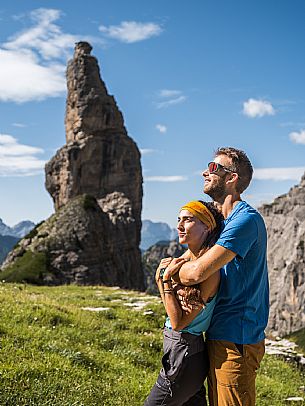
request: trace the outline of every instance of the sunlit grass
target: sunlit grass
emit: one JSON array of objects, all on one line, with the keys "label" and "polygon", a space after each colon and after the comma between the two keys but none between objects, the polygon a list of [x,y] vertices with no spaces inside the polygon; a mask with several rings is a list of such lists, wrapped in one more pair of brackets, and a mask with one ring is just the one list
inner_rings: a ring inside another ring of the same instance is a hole
[{"label": "sunlit grass", "polygon": [[[160,366],[162,339],[161,331],[164,319],[164,313],[159,300],[137,292],[101,287],[79,287],[75,286],[43,287],[2,283],[0,287],[0,353],[0,405],[50,405],[54,406],[91,405],[142,405],[157,376]],[[258,377],[258,405],[283,405],[285,397],[300,395],[299,388],[303,382],[301,374],[291,366],[266,356]],[[147,303],[144,307],[137,310],[125,304],[135,303],[140,301]],[[99,307],[107,310],[95,312],[81,309],[84,307]]]},{"label": "sunlit grass", "polygon": [[304,354],[305,354],[305,327],[304,329],[297,331],[299,332],[293,333],[289,336],[287,338],[293,341],[298,345],[297,350]]}]

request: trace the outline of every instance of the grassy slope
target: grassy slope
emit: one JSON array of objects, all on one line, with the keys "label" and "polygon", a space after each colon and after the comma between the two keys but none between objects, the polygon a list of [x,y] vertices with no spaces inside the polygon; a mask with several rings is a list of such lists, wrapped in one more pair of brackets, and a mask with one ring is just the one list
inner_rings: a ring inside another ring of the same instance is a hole
[{"label": "grassy slope", "polygon": [[[50,405],[54,406],[91,405],[141,405],[155,380],[160,366],[160,358],[162,342],[161,329],[164,316],[163,310],[158,300],[144,295],[134,292],[101,287],[87,287],[65,286],[53,288],[8,284],[0,284],[1,295],[0,318],[0,405]],[[304,383],[304,379],[297,370],[281,361],[266,356],[258,376],[258,396],[257,405],[284,405],[285,397],[301,395],[299,388]],[[147,301],[146,308],[138,311],[124,305],[138,300]],[[87,306],[98,307],[110,307],[109,311],[93,312],[80,309]],[[154,314],[143,314],[150,309]]]},{"label": "grassy slope", "polygon": [[295,342],[298,346],[297,350],[305,354],[305,328],[301,330],[288,336],[287,338]]}]

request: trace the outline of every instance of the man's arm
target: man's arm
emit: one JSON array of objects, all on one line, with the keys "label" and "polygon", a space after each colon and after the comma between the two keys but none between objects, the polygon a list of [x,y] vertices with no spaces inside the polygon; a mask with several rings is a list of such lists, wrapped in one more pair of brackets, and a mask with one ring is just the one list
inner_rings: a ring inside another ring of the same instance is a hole
[{"label": "man's arm", "polygon": [[196,260],[188,262],[184,262],[181,266],[181,263],[175,263],[174,259],[173,262],[168,266],[164,275],[164,278],[169,278],[177,272],[179,272],[179,277],[182,284],[188,286],[200,283],[207,279],[216,272],[222,267],[229,262],[235,258],[236,254],[232,251],[221,246],[216,244],[204,254]]}]

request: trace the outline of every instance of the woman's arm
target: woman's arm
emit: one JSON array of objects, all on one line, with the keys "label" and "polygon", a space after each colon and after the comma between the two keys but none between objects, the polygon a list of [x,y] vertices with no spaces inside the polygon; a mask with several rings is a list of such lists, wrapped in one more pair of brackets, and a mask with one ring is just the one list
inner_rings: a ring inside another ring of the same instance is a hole
[{"label": "woman's arm", "polygon": [[[212,275],[207,279],[199,285],[200,293],[201,298],[204,303],[208,302],[208,300],[216,294],[218,290],[220,281],[220,270]],[[176,292],[180,306],[184,312],[189,313],[194,309],[198,309],[201,305],[200,301],[191,296],[186,287],[180,284]]]},{"label": "woman's arm", "polygon": [[172,257],[162,258],[161,260],[158,267],[156,271],[155,278],[156,283],[162,300],[164,306],[166,309],[165,305],[164,296],[164,291],[163,287],[162,278],[160,277],[160,273],[162,269],[164,269],[169,265],[172,260]]},{"label": "woman's arm", "polygon": [[201,296],[204,302],[207,302],[209,298],[213,297],[217,292],[219,287],[220,279],[220,271],[218,271],[210,276],[210,277],[200,284],[200,288]]},{"label": "woman's arm", "polygon": [[180,330],[190,324],[202,309],[202,307],[197,307],[196,309],[192,309],[188,312],[186,312],[181,308],[179,303],[175,295],[175,291],[172,285],[172,282],[170,280],[161,282],[163,285],[164,299],[164,303],[167,314],[169,316],[171,324],[173,330]]}]

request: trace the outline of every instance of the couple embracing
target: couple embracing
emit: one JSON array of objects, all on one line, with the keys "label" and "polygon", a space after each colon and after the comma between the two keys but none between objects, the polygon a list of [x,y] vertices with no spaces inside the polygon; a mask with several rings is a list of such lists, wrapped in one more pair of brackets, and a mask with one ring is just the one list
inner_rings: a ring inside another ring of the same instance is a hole
[{"label": "couple embracing", "polygon": [[[202,406],[207,404],[204,381],[208,377],[208,397],[210,406],[255,406],[255,383],[256,373],[264,354],[264,330],[267,324],[269,307],[269,292],[266,254],[267,238],[265,225],[261,215],[241,198],[241,194],[248,186],[252,178],[253,168],[244,151],[229,147],[217,149],[214,159],[203,173],[204,181],[204,192],[212,198],[213,202],[192,201],[182,207],[179,214],[177,227],[180,243],[187,244],[188,250],[179,258],[166,258],[162,259],[156,273],[156,281],[168,316],[164,328],[164,354],[162,360],[163,365],[157,380],[145,402],[145,406]],[[201,333],[205,332],[205,341]]]}]

